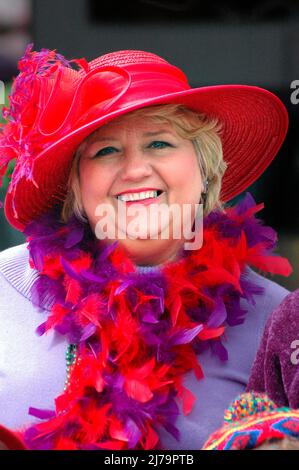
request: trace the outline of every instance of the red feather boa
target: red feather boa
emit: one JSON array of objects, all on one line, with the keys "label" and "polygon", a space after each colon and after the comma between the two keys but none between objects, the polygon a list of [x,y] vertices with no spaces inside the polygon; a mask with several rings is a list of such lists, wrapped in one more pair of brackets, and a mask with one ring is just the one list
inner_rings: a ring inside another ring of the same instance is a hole
[{"label": "red feather boa", "polygon": [[[176,436],[176,427],[167,417],[168,410],[176,411],[175,397],[180,402],[184,414],[190,413],[196,398],[183,384],[182,379],[187,371],[193,370],[198,380],[202,379],[203,374],[194,345],[203,342],[220,343],[228,323],[232,326],[245,320],[233,318],[233,311],[228,321],[230,295],[249,299],[242,284],[242,274],[247,264],[265,271],[286,275],[292,271],[287,260],[270,253],[271,244],[264,231],[270,229],[262,226],[253,216],[262,206],[243,207],[227,209],[225,214],[212,215],[206,221],[202,248],[189,252],[177,262],[166,264],[160,274],[163,280],[154,293],[148,288],[155,283],[155,275],[136,273],[135,267],[121,247],[117,246],[107,257],[109,268],[118,272],[97,289],[87,291],[80,275],[88,273],[95,277],[101,274],[101,268],[95,273],[94,254],[79,243],[76,251],[46,250],[42,259],[41,275],[64,287],[65,302],[55,303],[47,320],[41,327],[40,334],[49,330],[75,326],[83,335],[78,343],[78,357],[71,369],[68,388],[55,401],[55,411],[31,410],[31,414],[46,420],[27,428],[24,437],[29,449],[154,449],[160,446],[158,428],[162,425]],[[218,299],[226,306],[227,318],[216,317]],[[68,227],[62,227],[52,233],[61,240],[68,235]],[[28,237],[29,247],[34,253],[33,241],[37,240],[33,228]],[[197,321],[190,314],[193,308],[203,313],[201,321]],[[37,269],[37,262],[31,258],[31,265]],[[88,286],[98,285],[90,279]],[[146,281],[145,288],[140,287],[142,280]],[[156,294],[159,288],[162,292],[161,297]],[[163,282],[167,286],[163,295]],[[159,324],[165,328],[158,332]]]}]

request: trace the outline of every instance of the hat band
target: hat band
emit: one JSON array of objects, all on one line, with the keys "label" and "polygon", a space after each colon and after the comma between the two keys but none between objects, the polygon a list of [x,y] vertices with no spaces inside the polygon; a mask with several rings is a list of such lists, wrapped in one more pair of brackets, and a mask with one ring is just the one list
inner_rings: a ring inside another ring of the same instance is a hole
[{"label": "hat band", "polygon": [[84,76],[75,90],[68,105],[64,107],[64,114],[61,118],[57,104],[63,91],[59,86],[59,79],[56,80],[55,91],[44,108],[38,123],[39,130],[44,138],[51,138],[55,134],[63,135],[70,128],[78,128],[86,123],[97,119],[110,112],[144,103],[148,100],[165,96],[174,93],[190,89],[188,82],[184,74],[177,68],[168,64],[134,64],[130,64],[125,67],[111,66],[102,67],[91,70]]},{"label": "hat band", "polygon": [[[154,69],[151,64],[135,65],[136,63],[123,68],[130,76],[130,83],[125,91],[121,93],[116,88],[115,91],[119,93],[117,98],[102,101],[95,104],[79,117],[75,124],[76,129],[88,122],[94,121],[109,113],[130,108],[135,107],[141,104],[145,106],[147,102],[160,97],[162,99],[171,94],[191,89],[186,78],[180,70],[169,65],[159,64],[155,64]],[[101,86],[100,81],[102,77],[98,76],[99,84],[94,86]]]},{"label": "hat band", "polygon": [[122,108],[144,102],[144,101],[165,96],[165,95],[187,90],[191,88],[186,77],[181,70],[169,64],[147,64],[131,64],[123,68],[129,72],[131,79],[131,83],[126,93],[124,93],[117,103],[117,107]]}]

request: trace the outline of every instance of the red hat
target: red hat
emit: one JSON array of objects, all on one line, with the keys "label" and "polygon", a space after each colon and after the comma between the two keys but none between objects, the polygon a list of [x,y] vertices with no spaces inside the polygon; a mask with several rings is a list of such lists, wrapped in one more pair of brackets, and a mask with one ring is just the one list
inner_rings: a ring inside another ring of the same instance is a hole
[{"label": "red hat", "polygon": [[[33,45],[29,44],[18,65],[20,72],[14,81],[8,109],[4,108],[3,114],[7,121],[0,136],[0,178],[4,176],[9,161],[16,158],[16,163],[7,192],[4,206],[6,218],[13,227],[22,231],[29,222],[51,208],[54,204],[62,202],[66,195],[66,184],[70,171],[74,154],[80,143],[97,128],[116,117],[136,109],[151,105],[173,103],[180,104],[211,117],[216,117],[222,124],[222,141],[224,158],[228,166],[223,178],[220,199],[225,202],[239,194],[260,176],[276,155],[286,135],[288,124],[288,113],[279,98],[270,92],[259,87],[243,85],[222,85],[191,88],[183,72],[155,54],[136,50],[123,50],[103,55],[88,63],[84,58],[68,61],[55,51],[44,49],[38,52],[32,50]],[[76,63],[80,70],[72,68],[71,63]]]}]

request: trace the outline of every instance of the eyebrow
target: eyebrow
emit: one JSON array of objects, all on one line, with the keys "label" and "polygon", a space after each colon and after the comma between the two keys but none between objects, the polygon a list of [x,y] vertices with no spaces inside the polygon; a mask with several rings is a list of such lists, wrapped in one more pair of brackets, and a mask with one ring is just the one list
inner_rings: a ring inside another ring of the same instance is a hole
[{"label": "eyebrow", "polygon": [[172,134],[172,132],[168,130],[158,130],[160,131],[148,132],[144,133],[143,136],[153,136],[161,134]]},{"label": "eyebrow", "polygon": [[[172,136],[172,132],[167,130],[160,130],[158,131],[146,132],[141,135],[144,137],[150,137],[162,134],[171,134]],[[111,137],[107,136],[105,136],[98,138],[94,137],[94,139],[91,143],[107,141],[117,141],[118,139],[112,136]]]}]

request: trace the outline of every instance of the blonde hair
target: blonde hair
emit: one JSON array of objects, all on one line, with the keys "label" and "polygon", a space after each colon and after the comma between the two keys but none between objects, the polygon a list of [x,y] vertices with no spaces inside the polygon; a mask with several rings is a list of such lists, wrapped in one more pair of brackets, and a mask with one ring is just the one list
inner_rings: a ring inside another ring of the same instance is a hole
[{"label": "blonde hair", "polygon": [[[203,181],[208,181],[208,187],[207,193],[204,197],[204,215],[206,215],[216,208],[222,210],[224,209],[220,196],[222,178],[225,172],[227,165],[223,158],[222,144],[220,134],[221,130],[221,126],[216,118],[209,118],[205,115],[191,110],[182,105],[176,104],[165,104],[147,107],[130,112],[113,120],[118,121],[125,117],[126,121],[137,117],[141,119],[147,117],[156,123],[167,123],[173,126],[178,135],[192,141],[196,151]],[[83,141],[78,148],[74,156],[71,170],[67,184],[67,194],[61,210],[61,220],[66,223],[73,214],[81,221],[87,222],[82,202],[79,177],[79,164],[82,151],[84,147],[96,130]]]}]

